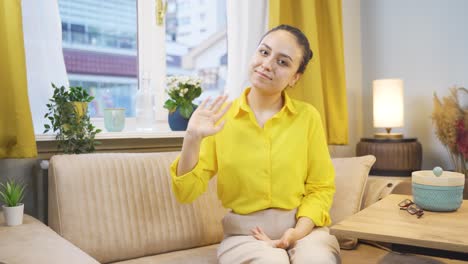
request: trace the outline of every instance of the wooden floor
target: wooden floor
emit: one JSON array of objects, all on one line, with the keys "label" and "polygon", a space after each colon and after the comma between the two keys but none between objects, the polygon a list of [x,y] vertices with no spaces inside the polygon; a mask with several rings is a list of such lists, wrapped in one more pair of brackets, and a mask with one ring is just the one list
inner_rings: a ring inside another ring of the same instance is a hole
[{"label": "wooden floor", "polygon": [[[370,245],[362,243],[359,243],[358,247],[354,250],[341,250],[342,264],[392,264],[389,262],[381,262],[384,258],[389,252],[383,249]],[[464,261],[460,260],[444,258],[424,256],[415,254],[408,254],[414,256],[420,256],[426,258],[431,258],[440,261],[445,264],[467,264],[468,261]],[[404,260],[404,256],[402,256],[402,260]],[[400,263],[405,263],[404,261]]]}]

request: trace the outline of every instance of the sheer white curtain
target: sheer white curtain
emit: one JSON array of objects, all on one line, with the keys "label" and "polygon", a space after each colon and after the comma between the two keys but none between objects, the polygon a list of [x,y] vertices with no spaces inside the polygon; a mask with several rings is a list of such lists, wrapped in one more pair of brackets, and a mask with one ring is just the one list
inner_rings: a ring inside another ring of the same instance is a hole
[{"label": "sheer white curtain", "polygon": [[59,14],[58,4],[57,0],[22,0],[23,29],[26,60],[28,90],[35,134],[42,134],[46,121],[43,117],[47,110],[46,105],[53,92],[52,91],[51,82],[59,86],[63,85],[68,86],[68,79],[65,66],[62,49],[62,44],[61,21]]},{"label": "sheer white curtain", "polygon": [[231,100],[239,96],[246,87],[250,85],[248,78],[248,68],[251,57],[256,48],[261,37],[266,31],[268,27],[268,0],[227,0],[227,27],[228,49],[228,66],[226,86],[225,90],[228,94]]}]

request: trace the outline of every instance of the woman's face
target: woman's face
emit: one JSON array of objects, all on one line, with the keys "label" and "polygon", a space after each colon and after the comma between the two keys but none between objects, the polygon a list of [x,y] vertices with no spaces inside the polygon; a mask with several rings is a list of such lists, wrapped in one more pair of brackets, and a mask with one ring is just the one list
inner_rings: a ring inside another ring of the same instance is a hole
[{"label": "woman's face", "polygon": [[253,88],[266,95],[273,95],[279,93],[288,86],[293,86],[299,78],[301,74],[297,73],[302,57],[302,49],[297,43],[295,36],[288,32],[283,30],[278,30],[272,32],[265,36],[257,48],[251,62],[249,72],[249,78]]}]

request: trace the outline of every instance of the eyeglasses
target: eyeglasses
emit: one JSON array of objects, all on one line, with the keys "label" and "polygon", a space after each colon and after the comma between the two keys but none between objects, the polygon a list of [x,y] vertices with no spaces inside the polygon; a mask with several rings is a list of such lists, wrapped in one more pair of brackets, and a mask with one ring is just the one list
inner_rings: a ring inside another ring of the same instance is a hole
[{"label": "eyeglasses", "polygon": [[406,199],[402,201],[397,205],[400,207],[400,210],[405,210],[412,215],[417,215],[418,218],[422,217],[424,213],[424,211],[411,200],[410,199]]}]

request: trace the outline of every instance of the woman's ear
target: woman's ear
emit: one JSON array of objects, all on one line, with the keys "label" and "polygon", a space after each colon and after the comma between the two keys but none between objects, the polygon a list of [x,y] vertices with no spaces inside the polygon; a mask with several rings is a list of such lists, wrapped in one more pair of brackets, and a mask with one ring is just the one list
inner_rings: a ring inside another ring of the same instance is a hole
[{"label": "woman's ear", "polygon": [[293,85],[294,87],[295,83],[299,80],[302,75],[302,73],[295,73],[293,77],[288,84],[288,85],[292,87]]}]

